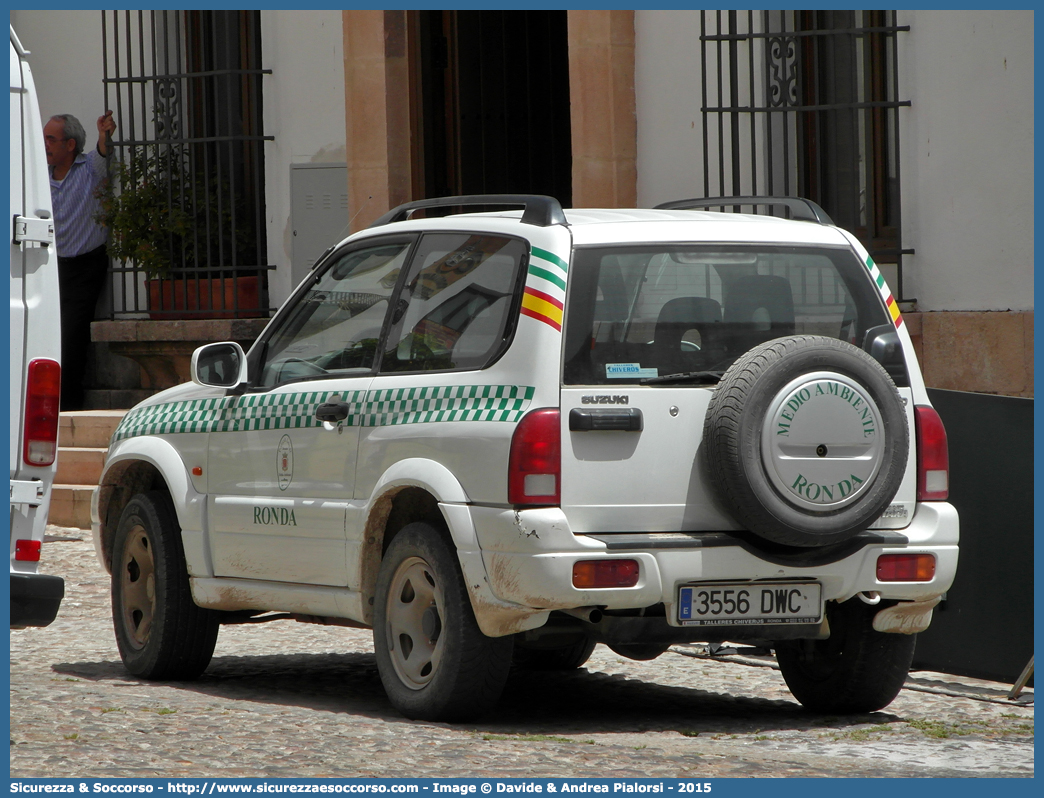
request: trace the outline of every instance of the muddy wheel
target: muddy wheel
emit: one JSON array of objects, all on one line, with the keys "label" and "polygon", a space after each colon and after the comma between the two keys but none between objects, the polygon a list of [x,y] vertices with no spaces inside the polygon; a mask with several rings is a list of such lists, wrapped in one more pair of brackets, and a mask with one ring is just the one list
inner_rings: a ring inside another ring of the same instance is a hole
[{"label": "muddy wheel", "polygon": [[500,697],[510,669],[513,641],[511,637],[491,638],[484,635],[476,623],[453,546],[440,530],[420,521],[404,527],[392,541],[383,558],[377,580],[374,617],[374,645],[380,677],[392,705],[409,718],[440,721],[461,721],[475,718],[490,710]]},{"label": "muddy wheel", "polygon": [[135,496],[124,510],[115,537],[112,564],[111,592],[114,627],[119,652],[126,667],[134,675],[151,680],[190,680],[199,676],[209,664],[216,642],[219,626],[217,613],[196,606],[192,601],[181,541],[181,532],[169,495],[155,491]]},{"label": "muddy wheel", "polygon": [[801,640],[779,641],[775,646],[777,660],[788,687],[802,705],[815,712],[845,714],[873,712],[883,708],[894,700],[905,682],[914,654],[916,635],[877,632],[872,627],[873,617],[884,605],[868,606],[856,597],[842,604],[827,602],[830,637],[824,640]]}]

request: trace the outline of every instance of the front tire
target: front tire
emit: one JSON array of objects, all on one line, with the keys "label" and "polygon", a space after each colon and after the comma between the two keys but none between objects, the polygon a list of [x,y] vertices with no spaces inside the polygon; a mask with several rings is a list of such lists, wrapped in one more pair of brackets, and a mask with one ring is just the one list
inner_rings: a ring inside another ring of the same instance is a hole
[{"label": "front tire", "polygon": [[880,710],[892,702],[901,690],[909,671],[916,643],[916,635],[877,632],[872,626],[873,618],[883,605],[868,606],[856,597],[842,604],[827,602],[830,637],[824,640],[800,640],[778,641],[775,646],[777,661],[785,681],[793,694],[803,706],[815,712],[845,714],[865,713]]},{"label": "front tire", "polygon": [[181,539],[181,532],[170,497],[161,490],[135,496],[124,509],[117,530],[113,548],[111,589],[114,630],[121,659],[133,675],[152,680],[191,680],[197,678],[208,666],[215,647],[219,626],[217,613],[196,606],[192,599]]},{"label": "front tire", "polygon": [[413,719],[456,722],[473,719],[492,709],[502,693],[511,664],[513,643],[512,637],[491,638],[482,634],[475,619],[453,547],[441,531],[426,523],[418,522],[407,525],[394,537],[381,563],[376,586],[373,633],[376,658],[381,679],[391,703],[402,714]]}]

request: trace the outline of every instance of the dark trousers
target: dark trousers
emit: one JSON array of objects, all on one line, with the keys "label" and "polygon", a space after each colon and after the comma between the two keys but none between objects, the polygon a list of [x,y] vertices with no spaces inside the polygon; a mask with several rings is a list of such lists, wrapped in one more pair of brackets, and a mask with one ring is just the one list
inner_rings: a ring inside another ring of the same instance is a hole
[{"label": "dark trousers", "polygon": [[104,284],[109,260],[104,245],[82,255],[58,258],[61,317],[62,361],[62,373],[60,409],[65,410],[83,410],[85,366],[91,340],[90,328],[99,294]]}]

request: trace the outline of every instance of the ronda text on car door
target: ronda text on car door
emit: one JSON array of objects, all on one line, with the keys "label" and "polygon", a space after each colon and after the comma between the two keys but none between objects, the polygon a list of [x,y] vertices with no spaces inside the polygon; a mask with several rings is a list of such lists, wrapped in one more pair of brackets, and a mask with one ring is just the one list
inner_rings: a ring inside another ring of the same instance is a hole
[{"label": "ronda text on car door", "polygon": [[[400,238],[336,253],[287,306],[266,339],[252,390],[228,400],[226,430],[212,434],[209,452],[210,486],[209,519],[215,575],[310,584],[349,586],[347,562],[355,559],[345,532],[346,511],[354,492],[359,423],[390,298],[410,248],[411,240]],[[320,407],[330,411],[325,423],[315,415]]]}]

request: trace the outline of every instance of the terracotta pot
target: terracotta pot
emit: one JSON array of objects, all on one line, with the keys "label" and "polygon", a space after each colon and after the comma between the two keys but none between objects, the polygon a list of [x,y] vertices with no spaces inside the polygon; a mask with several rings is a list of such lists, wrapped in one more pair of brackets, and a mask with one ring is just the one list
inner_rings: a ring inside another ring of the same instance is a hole
[{"label": "terracotta pot", "polygon": [[240,318],[261,316],[258,279],[257,275],[230,278],[207,278],[155,279],[146,281],[149,294],[150,318],[155,320]]}]

